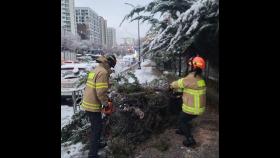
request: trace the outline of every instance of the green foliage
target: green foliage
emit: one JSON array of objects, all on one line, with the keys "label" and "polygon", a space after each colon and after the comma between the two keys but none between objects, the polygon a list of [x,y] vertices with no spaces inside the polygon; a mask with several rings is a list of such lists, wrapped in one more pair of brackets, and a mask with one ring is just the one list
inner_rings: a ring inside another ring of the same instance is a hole
[{"label": "green foliage", "polygon": [[[108,119],[105,127],[109,134],[108,142],[109,150],[109,154],[116,158],[129,158],[133,157],[135,149],[139,144],[145,141],[153,135],[157,135],[162,132],[167,128],[176,125],[176,121],[178,116],[178,112],[172,112],[175,103],[170,101],[169,93],[167,90],[159,91],[152,90],[152,88],[164,86],[167,82],[165,77],[152,81],[152,84],[147,87],[142,87],[134,74],[128,73],[125,75],[120,75],[115,78],[112,88],[117,90],[113,100],[116,110]],[[90,126],[85,111],[80,111],[74,115],[71,122],[62,128],[61,133],[61,142],[69,145],[81,142],[86,145],[83,150],[88,149],[90,130]],[[132,111],[122,111],[123,107],[132,107],[140,109],[144,114],[144,116],[141,120],[136,113]],[[166,151],[169,147],[168,141],[164,140],[154,146],[154,147],[161,151]],[[134,81],[130,84],[128,78],[130,78]],[[123,92],[119,92],[120,89]]]},{"label": "green foliage", "polygon": [[162,75],[160,78],[152,80],[149,84],[148,82],[148,87],[154,88],[158,89],[167,90],[169,86],[168,76],[166,75]]},{"label": "green foliage", "polygon": [[[216,65],[218,65],[218,47],[219,17],[219,0],[154,0],[145,6],[134,8],[128,15],[124,17],[124,20],[128,20],[132,21],[137,20],[142,20],[142,22],[148,21],[151,25],[151,27],[147,33],[145,42],[141,44],[144,46],[142,50],[144,55],[150,54],[157,57],[160,53],[163,56],[162,61],[166,61],[174,56],[178,56],[178,53],[184,53],[189,47],[194,46],[196,50],[195,52],[206,58],[211,60]],[[171,64],[175,64],[177,61],[171,60]],[[165,18],[161,18],[164,14]],[[159,13],[160,18],[157,17]]]},{"label": "green foliage", "polygon": [[[142,90],[140,89],[142,89],[140,84],[137,78],[133,73],[129,72],[123,75],[120,75],[120,74],[115,77],[113,84],[115,86],[113,86],[115,90],[121,93],[123,92],[128,93],[137,92]],[[129,78],[130,78],[134,81],[133,82],[129,82]]]},{"label": "green foliage", "polygon": [[87,120],[86,113],[83,111],[79,111],[79,112],[73,115],[72,117],[72,121],[68,124],[62,128],[61,133],[61,143],[64,143],[69,142],[69,144],[75,144],[78,142],[86,143],[88,141],[88,137],[87,136],[89,131],[88,131],[90,127],[89,121]]}]

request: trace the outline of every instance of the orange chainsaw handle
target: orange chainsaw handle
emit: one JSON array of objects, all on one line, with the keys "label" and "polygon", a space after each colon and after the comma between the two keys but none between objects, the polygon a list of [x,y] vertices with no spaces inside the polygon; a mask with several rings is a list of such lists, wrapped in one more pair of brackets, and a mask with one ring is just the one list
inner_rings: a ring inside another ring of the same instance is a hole
[{"label": "orange chainsaw handle", "polygon": [[103,108],[101,111],[103,113],[107,115],[111,115],[114,111],[114,108],[111,100],[109,100],[108,103],[108,107]]}]

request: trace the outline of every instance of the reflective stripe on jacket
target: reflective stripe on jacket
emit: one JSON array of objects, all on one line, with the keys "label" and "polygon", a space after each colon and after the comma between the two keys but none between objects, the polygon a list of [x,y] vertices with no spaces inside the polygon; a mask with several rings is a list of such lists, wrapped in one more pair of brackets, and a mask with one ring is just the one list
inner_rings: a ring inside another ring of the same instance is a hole
[{"label": "reflective stripe on jacket", "polygon": [[110,76],[108,69],[109,69],[108,65],[103,64],[101,63],[92,71],[88,74],[87,82],[86,83],[86,87],[84,93],[83,100],[81,106],[84,110],[94,112],[100,112],[101,110],[101,105],[108,102],[108,97],[107,93],[109,86],[109,74]]},{"label": "reflective stripe on jacket", "polygon": [[183,99],[182,111],[189,114],[196,115],[200,115],[205,111],[206,99],[206,86],[205,82],[202,78],[198,76],[194,77],[194,73],[190,73],[189,75],[185,77],[173,82],[171,85],[172,87],[176,89],[181,89],[183,92],[182,100]]}]

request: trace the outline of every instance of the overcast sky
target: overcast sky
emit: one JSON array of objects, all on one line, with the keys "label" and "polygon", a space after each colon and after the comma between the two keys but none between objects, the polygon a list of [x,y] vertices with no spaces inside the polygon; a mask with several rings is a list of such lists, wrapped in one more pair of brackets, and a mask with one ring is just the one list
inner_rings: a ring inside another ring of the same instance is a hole
[{"label": "overcast sky", "polygon": [[[130,12],[132,8],[131,6],[124,4],[125,2],[130,3],[137,6],[138,5],[145,5],[152,1],[153,0],[74,0],[75,2],[75,6],[78,7],[89,7],[95,11],[98,15],[104,17],[107,21],[107,27],[113,27],[116,29],[116,33],[117,43],[119,44],[123,42],[122,38],[127,37],[132,37],[136,39],[138,38],[137,21],[132,22],[130,23],[126,20],[119,28],[119,25],[121,22],[124,16]],[[149,24],[145,23],[140,23],[140,37],[144,37],[149,28]]]}]

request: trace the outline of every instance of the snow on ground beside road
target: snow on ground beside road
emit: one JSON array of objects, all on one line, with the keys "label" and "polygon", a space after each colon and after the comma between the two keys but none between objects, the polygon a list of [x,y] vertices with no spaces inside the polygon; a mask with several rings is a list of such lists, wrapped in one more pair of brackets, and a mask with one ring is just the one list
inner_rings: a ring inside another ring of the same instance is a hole
[{"label": "snow on ground beside road", "polygon": [[115,73],[111,74],[112,79],[113,78],[117,76],[118,74],[122,74],[124,72],[129,70],[127,69],[133,69],[133,66],[134,68],[137,64],[137,62],[135,63],[129,63],[125,62],[122,58],[118,58],[117,61],[116,65],[114,69]]},{"label": "snow on ground beside road", "polygon": [[84,151],[84,153],[80,151],[84,146],[83,144],[79,142],[79,143],[68,146],[65,146],[61,145],[61,158],[78,158],[87,157],[85,153]]},{"label": "snow on ground beside road", "polygon": [[158,78],[160,76],[155,75],[154,71],[153,71],[155,63],[150,60],[146,59],[145,61],[141,63],[141,69],[136,69],[134,73],[135,75],[138,79],[140,84],[146,83],[147,82],[151,82],[153,80]]},{"label": "snow on ground beside road", "polygon": [[[88,157],[85,155],[80,151],[84,146],[83,144],[79,142],[80,143],[69,145],[70,146],[62,144],[61,145],[61,158],[77,158]],[[72,117],[74,113],[73,111],[73,107],[68,106],[66,105],[62,105],[61,108],[61,128],[71,122],[72,119],[70,118]]]},{"label": "snow on ground beside road", "polygon": [[117,58],[117,62],[115,68],[114,67],[115,73],[116,74],[117,74],[121,72],[125,67],[128,67],[125,63],[122,58]]},{"label": "snow on ground beside road", "polygon": [[61,130],[62,128],[62,127],[69,123],[71,121],[71,117],[72,117],[74,113],[73,111],[73,107],[68,106],[66,105],[62,105],[61,108]]},{"label": "snow on ground beside road", "polygon": [[154,62],[149,59],[146,59],[145,61],[141,63],[141,66],[150,66],[148,65],[152,66],[156,66]]}]

